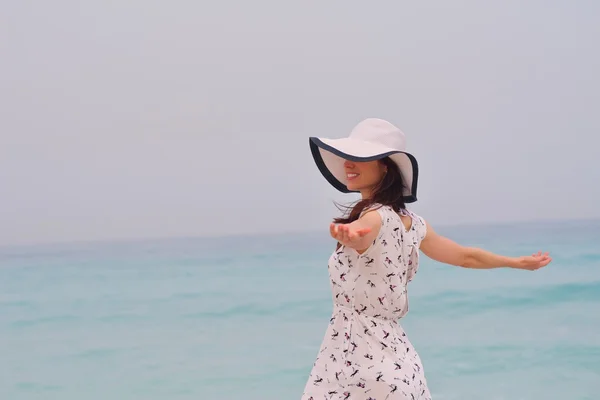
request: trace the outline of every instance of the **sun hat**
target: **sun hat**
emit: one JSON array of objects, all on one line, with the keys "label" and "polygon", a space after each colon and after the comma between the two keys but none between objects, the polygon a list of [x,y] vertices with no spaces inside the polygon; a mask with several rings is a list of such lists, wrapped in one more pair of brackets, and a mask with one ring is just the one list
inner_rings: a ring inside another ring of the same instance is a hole
[{"label": "sun hat", "polygon": [[415,157],[406,151],[406,141],[404,133],[388,121],[376,118],[367,118],[356,125],[348,137],[338,139],[310,137],[309,142],[312,155],[320,171],[329,183],[341,192],[346,193],[357,192],[348,189],[346,182],[346,174],[343,161],[364,162],[377,160],[389,157],[399,167],[405,186],[403,193],[403,199],[405,203],[415,202],[417,198],[418,163]]}]

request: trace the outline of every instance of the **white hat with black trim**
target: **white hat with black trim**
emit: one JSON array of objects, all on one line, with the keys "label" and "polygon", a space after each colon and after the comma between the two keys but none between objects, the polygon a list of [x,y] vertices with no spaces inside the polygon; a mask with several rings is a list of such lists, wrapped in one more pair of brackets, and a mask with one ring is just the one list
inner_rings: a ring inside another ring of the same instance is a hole
[{"label": "white hat with black trim", "polygon": [[376,118],[368,118],[357,124],[348,137],[336,139],[312,137],[309,138],[310,148],[314,159],[320,171],[330,184],[340,191],[346,193],[354,192],[347,188],[344,161],[365,162],[377,160],[388,157],[397,164],[401,173],[405,186],[403,193],[404,203],[416,202],[417,198],[418,163],[415,157],[406,151],[406,141],[404,133],[388,121]]}]

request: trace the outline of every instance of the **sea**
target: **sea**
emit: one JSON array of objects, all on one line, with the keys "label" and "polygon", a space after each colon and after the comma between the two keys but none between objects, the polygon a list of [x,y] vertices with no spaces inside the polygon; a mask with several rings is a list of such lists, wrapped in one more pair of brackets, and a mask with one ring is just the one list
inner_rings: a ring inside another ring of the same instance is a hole
[{"label": "sea", "polygon": [[[326,231],[318,233],[283,233],[275,235],[85,242],[0,248],[0,399],[5,400],[299,400],[333,310],[326,263],[335,245]],[[550,252],[554,262],[535,272],[511,269],[471,270],[442,264],[423,257],[416,278],[409,284],[410,312],[400,322],[423,361],[425,373],[434,400],[600,399],[600,221],[578,221],[438,227],[437,231],[465,245],[479,247],[510,256],[529,255],[540,250]]]}]

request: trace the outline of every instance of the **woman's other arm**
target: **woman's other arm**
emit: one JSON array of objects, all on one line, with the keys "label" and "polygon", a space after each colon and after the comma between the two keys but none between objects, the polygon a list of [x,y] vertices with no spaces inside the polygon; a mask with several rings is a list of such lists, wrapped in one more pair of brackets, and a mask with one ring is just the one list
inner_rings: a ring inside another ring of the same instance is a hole
[{"label": "woman's other arm", "polygon": [[479,269],[487,269],[505,267],[529,270],[536,270],[549,264],[552,260],[548,253],[539,252],[530,256],[514,257],[509,257],[495,254],[491,252],[475,247],[465,247],[435,232],[430,225],[426,222],[427,232],[420,246],[421,251],[427,256],[437,261],[448,264],[466,268]]}]

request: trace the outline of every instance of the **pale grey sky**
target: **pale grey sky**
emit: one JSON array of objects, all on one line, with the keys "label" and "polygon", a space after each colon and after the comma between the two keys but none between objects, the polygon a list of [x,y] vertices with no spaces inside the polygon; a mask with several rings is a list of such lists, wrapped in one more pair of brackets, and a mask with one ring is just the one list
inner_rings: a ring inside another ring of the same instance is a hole
[{"label": "pale grey sky", "polygon": [[377,117],[389,120],[406,132],[409,150],[420,160],[419,201],[411,207],[434,224],[600,217],[599,115],[600,103],[600,1],[379,1],[160,1],[4,1],[0,7],[0,244],[325,229],[336,211],[331,202],[355,199],[332,189],[314,166],[308,147],[308,136],[344,137],[361,118]]}]

